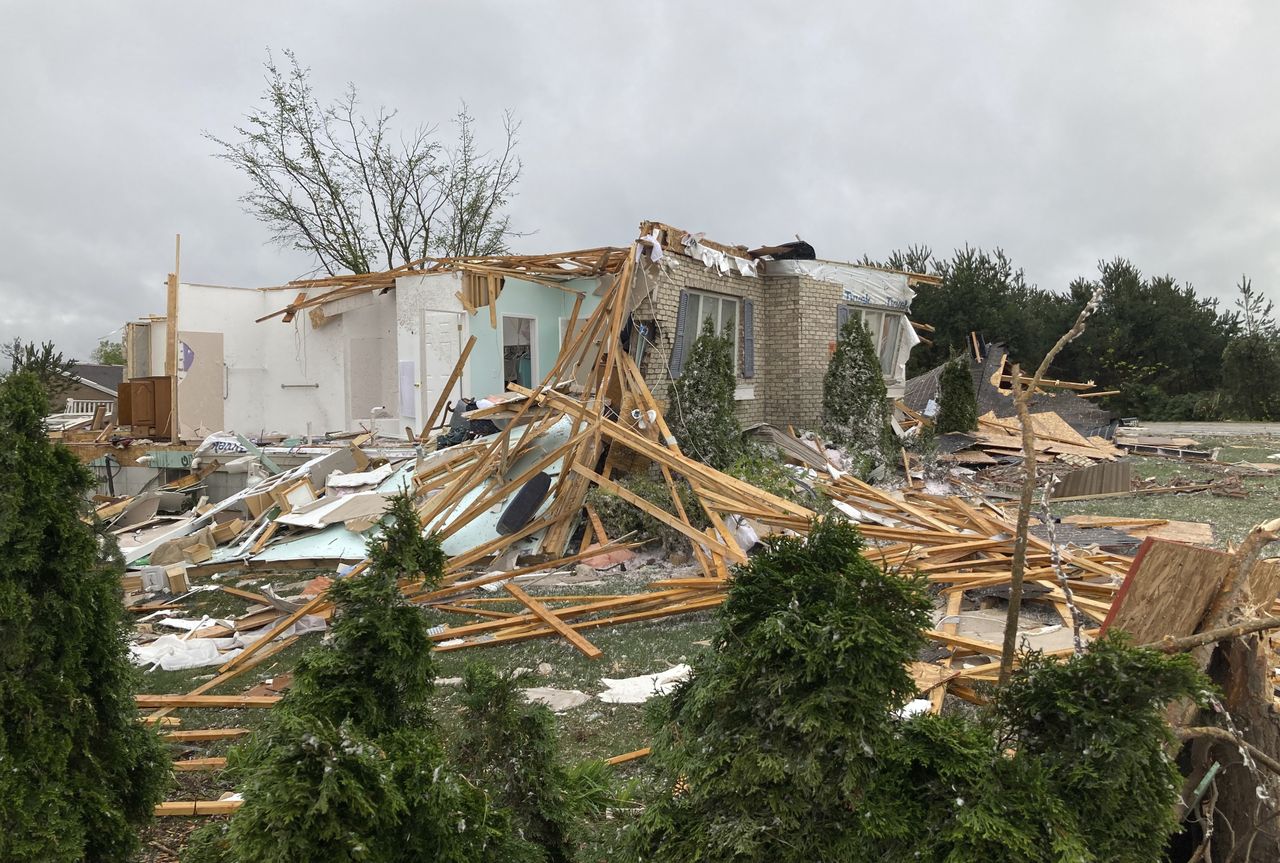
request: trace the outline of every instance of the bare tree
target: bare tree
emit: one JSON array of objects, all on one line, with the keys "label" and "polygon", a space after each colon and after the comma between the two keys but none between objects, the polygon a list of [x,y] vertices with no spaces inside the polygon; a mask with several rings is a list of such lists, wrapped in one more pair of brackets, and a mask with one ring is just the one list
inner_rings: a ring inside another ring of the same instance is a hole
[{"label": "bare tree", "polygon": [[513,196],[523,166],[516,154],[519,124],[508,111],[504,116],[505,142],[499,152],[486,152],[475,142],[474,120],[464,104],[453,119],[457,140],[449,147],[437,140],[437,127],[421,125],[402,136],[391,129],[396,112],[381,107],[371,119],[360,111],[358,91],[351,83],[343,95],[326,106],[313,94],[308,69],[301,66],[293,52],[285,51],[289,67],[281,69],[270,54],[265,64],[267,88],[261,104],[246,116],[233,141],[205,133],[221,150],[216,155],[238,168],[250,180],[250,190],[240,198],[246,210],[268,226],[276,243],[314,254],[320,267],[331,275],[389,269],[427,256],[501,254],[513,233],[505,208]]}]

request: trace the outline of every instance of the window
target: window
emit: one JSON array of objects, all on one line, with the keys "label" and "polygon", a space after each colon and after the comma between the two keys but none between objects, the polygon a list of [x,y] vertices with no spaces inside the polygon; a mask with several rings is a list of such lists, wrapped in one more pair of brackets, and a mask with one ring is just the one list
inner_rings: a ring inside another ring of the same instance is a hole
[{"label": "window", "polygon": [[883,376],[890,377],[894,375],[901,329],[905,315],[897,312],[856,307],[845,305],[838,314],[838,321],[843,321],[849,313],[858,315],[872,336],[872,340],[881,364]]},{"label": "window", "polygon": [[503,384],[513,381],[525,387],[532,387],[534,372],[533,366],[534,358],[533,353],[536,336],[536,321],[532,318],[509,316],[502,316],[502,340]]},{"label": "window", "polygon": [[715,333],[729,336],[731,342],[735,376],[738,370],[738,299],[712,294],[701,293],[689,290],[683,336],[683,357],[689,356],[693,343],[701,332],[705,318],[711,318]]}]

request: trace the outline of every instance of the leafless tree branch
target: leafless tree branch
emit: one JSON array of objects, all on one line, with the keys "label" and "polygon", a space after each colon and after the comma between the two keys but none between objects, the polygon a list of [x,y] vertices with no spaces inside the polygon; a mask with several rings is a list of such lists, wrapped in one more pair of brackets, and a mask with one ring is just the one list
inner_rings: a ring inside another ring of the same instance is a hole
[{"label": "leafless tree branch", "polygon": [[480,150],[475,140],[474,121],[464,105],[454,119],[458,139],[451,150],[441,146],[434,126],[420,126],[404,137],[392,133],[395,112],[383,108],[370,117],[361,112],[358,90],[350,84],[344,94],[326,107],[313,93],[307,68],[301,66],[293,53],[286,51],[287,69],[276,64],[270,53],[265,64],[266,91],[261,104],[248,114],[229,139],[205,133],[218,148],[217,156],[237,168],[249,180],[249,189],[240,199],[246,210],[269,227],[273,242],[314,254],[320,268],[332,275],[345,271],[365,274],[376,265],[389,269],[433,255],[470,255],[503,253],[514,233],[505,209],[513,197],[523,166],[516,155],[518,123],[509,112],[504,115],[505,142],[496,157]]}]

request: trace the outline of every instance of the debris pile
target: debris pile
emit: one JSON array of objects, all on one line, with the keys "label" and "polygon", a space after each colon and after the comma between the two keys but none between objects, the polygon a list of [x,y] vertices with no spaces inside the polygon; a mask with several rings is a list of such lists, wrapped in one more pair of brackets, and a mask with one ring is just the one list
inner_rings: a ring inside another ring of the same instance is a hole
[{"label": "debris pile", "polygon": [[[614,275],[599,305],[581,321],[576,305],[557,360],[541,382],[470,403],[439,404],[404,457],[372,459],[356,444],[328,449],[286,471],[255,455],[268,475],[216,504],[173,512],[174,498],[195,493],[211,465],[154,492],[102,504],[98,514],[112,523],[133,572],[125,578],[133,606],[158,637],[135,645],[136,660],[164,669],[216,663],[218,675],[183,695],[138,696],[147,721],[169,724],[171,710],[189,707],[271,707],[278,694],[219,696],[206,693],[324,625],[332,610],[321,578],[289,597],[221,582],[227,574],[265,569],[325,569],[338,578],[356,576],[368,565],[364,549],[395,493],[411,495],[422,529],[437,535],[448,560],[443,581],[430,587],[409,576],[398,585],[409,601],[458,618],[429,633],[436,650],[447,651],[549,638],[562,639],[588,658],[602,656],[589,634],[603,627],[706,611],[724,602],[734,565],[744,563],[757,538],[777,532],[806,533],[816,512],[684,456],[632,355],[622,347],[638,246],[629,253],[603,249],[591,267]],[[981,702],[977,684],[997,679],[1016,532],[1008,512],[971,484],[917,488],[906,453],[907,484],[895,491],[862,482],[818,437],[761,425],[753,429],[863,533],[867,557],[891,570],[922,573],[940,594],[928,652],[909,671],[932,711],[949,695]],[[1167,624],[1160,609],[1144,610],[1139,598],[1168,596],[1177,566],[1154,569],[1154,561],[1201,551],[1185,545],[1152,557],[1127,553],[1159,532],[1203,543],[1202,526],[1146,519],[1095,520],[1040,526],[1029,535],[1022,642],[1052,655],[1065,654],[1106,627],[1141,618],[1166,636],[1201,622]],[[610,537],[586,497],[594,486],[688,538],[696,568],[689,576],[658,579],[628,594],[534,596],[519,585],[521,577],[555,572],[585,561],[617,561],[636,545],[629,535]],[[1108,483],[1131,487],[1129,464],[1103,428],[1082,430],[1056,406],[1081,401],[1075,384],[1051,381],[1068,392],[1035,404],[1036,459],[1073,469],[1058,486],[1057,497],[1107,493]],[[990,391],[977,430],[951,449],[945,462],[999,466],[1020,459],[1023,433],[1018,421],[989,403],[1007,397],[1004,353],[996,364],[988,354],[979,366]],[[239,618],[179,622],[180,601],[144,602],[159,591],[177,595],[200,589],[217,589],[255,604]],[[463,292],[478,305],[501,289],[501,267],[470,263]],[[670,512],[639,496],[617,480],[635,470],[660,478],[670,495]],[[225,740],[244,729],[171,730],[174,741]],[[328,298],[381,287],[383,280],[335,281]],[[234,810],[230,801],[176,804],[168,814]],[[905,404],[902,428],[909,432],[927,422],[928,410]],[[284,314],[320,307],[299,299]],[[532,259],[519,259],[521,278],[530,278]],[[1273,600],[1278,590],[1262,584],[1257,595]],[[1094,421],[1097,414],[1078,409],[1073,418]],[[1225,478],[1207,490],[1231,493]],[[183,769],[217,769],[212,759]],[[642,680],[646,691],[669,680]],[[453,381],[468,358],[463,350]],[[156,627],[182,632],[159,636]]]}]

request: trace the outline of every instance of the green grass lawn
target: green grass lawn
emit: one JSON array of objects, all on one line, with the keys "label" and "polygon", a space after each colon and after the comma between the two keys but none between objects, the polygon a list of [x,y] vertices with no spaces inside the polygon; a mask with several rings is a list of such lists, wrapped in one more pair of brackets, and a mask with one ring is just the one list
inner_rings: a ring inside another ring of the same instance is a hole
[{"label": "green grass lawn", "polygon": [[[562,639],[552,637],[437,653],[439,678],[459,678],[469,662],[485,661],[508,673],[525,668],[524,685],[579,690],[593,696],[602,690],[601,677],[627,677],[663,671],[675,664],[695,659],[715,630],[714,612],[699,613],[587,631],[584,635],[604,652],[600,659],[590,660]],[[1210,522],[1219,546],[1238,541],[1253,524],[1280,516],[1280,477],[1246,478],[1247,499],[1216,497],[1208,493],[1151,495],[1054,504],[1055,515],[1086,514]],[[563,753],[570,760],[605,758],[644,747],[650,742],[645,705],[611,705],[594,698],[556,716]],[[314,632],[240,676],[212,690],[212,694],[237,693],[291,669],[304,651],[321,643],[322,634]],[[600,574],[600,583],[565,586],[525,586],[530,595],[585,594],[616,594],[642,591],[647,580],[677,574],[656,566],[645,575]],[[1224,467],[1169,459],[1134,457],[1134,477],[1166,483],[1180,477],[1200,482],[1223,477]],[[267,717],[267,710],[175,710],[182,720],[181,728],[254,727]],[[1280,440],[1269,438],[1214,439],[1220,462],[1266,462],[1267,456],[1280,451]],[[628,816],[623,812],[590,825],[581,860],[609,860]],[[211,678],[216,668],[143,673],[140,692],[182,693]],[[232,787],[219,773],[179,773],[168,799],[213,799]],[[218,618],[245,612],[250,602],[218,591],[195,594],[184,602],[193,618],[205,613]],[[456,733],[460,725],[461,687],[445,683],[438,687],[435,711],[446,741]],[[645,759],[619,766],[619,779],[632,780],[638,804],[661,792]],[[174,748],[174,757],[186,758],[224,755],[233,742],[218,741]],[[292,573],[258,578],[253,590],[270,581],[285,596],[316,573]],[[465,616],[437,611],[423,611],[427,625],[474,622]],[[164,835],[173,836],[185,819],[160,819]],[[521,610],[513,599],[511,604],[490,606],[503,610]],[[190,818],[187,829],[208,820]]]},{"label": "green grass lawn", "polygon": [[[460,677],[469,662],[484,661],[509,674],[523,668],[523,686],[575,689],[593,696],[604,690],[600,677],[628,677],[659,672],[694,658],[715,630],[714,613],[703,612],[588,631],[584,633],[604,654],[592,661],[561,638],[546,638],[436,653],[440,679]],[[646,706],[608,704],[594,698],[556,716],[563,755],[568,760],[601,759],[643,748],[651,742],[646,722]],[[323,633],[310,633],[263,663],[211,690],[209,694],[235,694],[292,669],[303,652],[321,644]],[[267,709],[179,709],[170,714],[181,718],[179,729],[242,727],[253,729],[268,717]],[[600,585],[525,586],[532,596],[567,594],[621,594],[641,591],[649,579],[679,574],[655,567],[646,577],[602,574]],[[141,674],[139,691],[147,693],[184,693],[213,677],[216,667],[167,672],[158,670]],[[215,799],[233,787],[229,780],[218,772],[177,773],[167,799]],[[627,817],[623,812],[589,825],[582,860],[608,860]],[[197,593],[184,602],[191,618],[206,614],[219,617],[243,613],[251,603],[218,591]],[[438,685],[434,711],[447,742],[460,728],[461,687],[452,683]],[[163,818],[143,837],[174,848],[185,833],[210,819]],[[615,768],[620,781],[636,788],[636,799],[641,802],[653,791],[652,776],[643,758]],[[172,746],[174,759],[224,756],[235,741],[213,741]],[[474,622],[463,615],[424,610],[426,624]],[[307,580],[294,572],[262,579],[274,583],[286,595],[285,585]],[[142,860],[166,859],[158,848],[147,844]],[[496,605],[500,610],[518,610],[514,599],[511,606]]]}]

